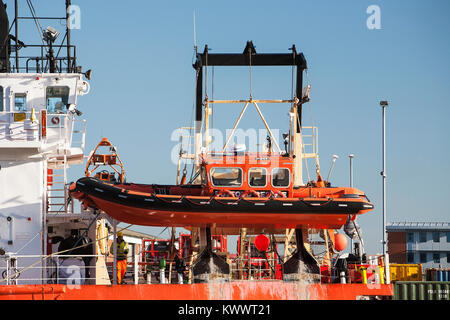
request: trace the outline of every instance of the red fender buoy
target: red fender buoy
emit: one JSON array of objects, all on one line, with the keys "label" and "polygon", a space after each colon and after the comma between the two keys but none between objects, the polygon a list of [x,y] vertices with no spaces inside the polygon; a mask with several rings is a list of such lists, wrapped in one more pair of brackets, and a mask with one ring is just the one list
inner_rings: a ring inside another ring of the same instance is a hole
[{"label": "red fender buoy", "polygon": [[256,248],[260,251],[264,252],[267,251],[268,247],[269,247],[270,241],[269,237],[263,234],[259,234],[259,235],[255,237],[254,243]]},{"label": "red fender buoy", "polygon": [[341,251],[345,249],[347,246],[348,242],[346,236],[342,234],[336,234],[335,237],[335,241],[334,246],[337,251]]}]

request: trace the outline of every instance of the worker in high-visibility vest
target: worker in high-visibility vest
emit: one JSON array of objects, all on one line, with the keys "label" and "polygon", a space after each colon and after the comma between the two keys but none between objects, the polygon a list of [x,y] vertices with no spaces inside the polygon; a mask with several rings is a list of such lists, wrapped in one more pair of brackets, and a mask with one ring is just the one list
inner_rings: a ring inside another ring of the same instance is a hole
[{"label": "worker in high-visibility vest", "polygon": [[[122,284],[126,272],[127,266],[127,256],[129,251],[128,246],[128,244],[124,241],[122,232],[118,232],[117,235],[116,245],[117,247],[117,260],[117,282],[118,284]],[[110,254],[114,254],[114,250],[113,243],[110,248]]]}]

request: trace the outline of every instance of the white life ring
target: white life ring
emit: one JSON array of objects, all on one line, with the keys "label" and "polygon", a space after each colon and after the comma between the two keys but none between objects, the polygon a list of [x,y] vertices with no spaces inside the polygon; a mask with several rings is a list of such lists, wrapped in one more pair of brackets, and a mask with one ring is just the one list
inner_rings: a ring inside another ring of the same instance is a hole
[{"label": "white life ring", "polygon": [[81,96],[88,94],[90,90],[90,84],[86,81],[82,81],[82,87],[81,85],[78,89],[78,94]]}]

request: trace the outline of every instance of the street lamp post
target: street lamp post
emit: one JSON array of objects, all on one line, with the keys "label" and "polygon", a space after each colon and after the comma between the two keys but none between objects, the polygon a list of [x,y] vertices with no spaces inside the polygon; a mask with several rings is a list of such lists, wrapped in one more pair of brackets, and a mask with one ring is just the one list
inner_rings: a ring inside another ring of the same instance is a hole
[{"label": "street lamp post", "polygon": [[386,172],[386,150],[385,146],[386,142],[385,135],[385,112],[386,108],[389,104],[388,101],[379,101],[382,108],[382,173],[381,171],[382,179],[382,198],[383,206],[382,204],[383,216],[383,254],[385,262],[386,279],[386,283],[389,284],[390,282],[389,259],[387,250],[386,231]]},{"label": "street lamp post", "polygon": [[[354,157],[354,154],[350,154],[349,156],[350,160],[350,186],[352,189],[353,185],[353,175],[352,170],[353,172],[352,165],[352,161]],[[354,238],[350,239],[350,249],[351,251],[349,252],[353,253],[353,239]]]}]

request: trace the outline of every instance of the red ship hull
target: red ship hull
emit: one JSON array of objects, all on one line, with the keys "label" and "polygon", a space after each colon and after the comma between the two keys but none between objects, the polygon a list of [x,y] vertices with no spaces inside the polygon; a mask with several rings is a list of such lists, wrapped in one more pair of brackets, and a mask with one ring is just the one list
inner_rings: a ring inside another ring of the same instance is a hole
[{"label": "red ship hull", "polygon": [[382,297],[391,298],[393,294],[393,285],[375,284],[315,284],[293,283],[277,281],[255,281],[249,282],[241,281],[225,283],[193,284],[189,285],[167,284],[112,285],[24,285],[0,286],[0,300],[356,300],[361,297]]}]

